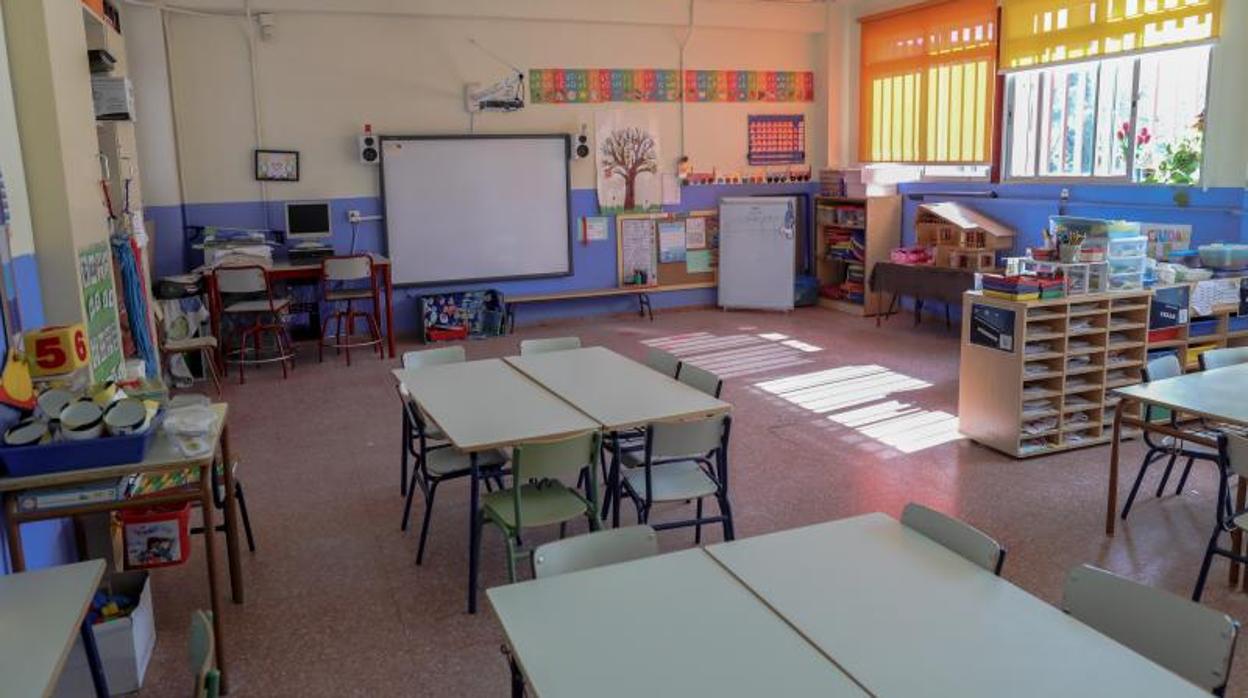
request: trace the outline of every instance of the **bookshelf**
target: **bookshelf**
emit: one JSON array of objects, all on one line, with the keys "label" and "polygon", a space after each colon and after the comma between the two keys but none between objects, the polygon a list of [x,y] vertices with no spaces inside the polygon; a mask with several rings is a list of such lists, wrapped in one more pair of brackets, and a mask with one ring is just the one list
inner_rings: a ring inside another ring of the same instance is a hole
[{"label": "bookshelf", "polygon": [[[873,316],[880,312],[877,298],[867,288],[874,265],[878,262],[887,260],[891,251],[900,245],[901,213],[901,197],[895,196],[856,198],[817,196],[815,200],[816,244],[817,273],[821,288],[819,304],[823,307],[862,316]],[[841,297],[828,297],[824,291],[833,288]]]}]

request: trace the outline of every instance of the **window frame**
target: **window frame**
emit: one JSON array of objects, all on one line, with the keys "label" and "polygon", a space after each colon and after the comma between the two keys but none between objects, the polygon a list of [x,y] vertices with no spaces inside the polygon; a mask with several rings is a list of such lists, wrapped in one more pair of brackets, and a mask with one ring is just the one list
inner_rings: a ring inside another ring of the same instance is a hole
[{"label": "window frame", "polygon": [[[1103,64],[1107,61],[1129,58],[1132,62],[1132,77],[1130,119],[1132,130],[1129,137],[1131,143],[1135,143],[1139,121],[1141,59],[1146,55],[1188,49],[1199,46],[1207,46],[1209,50],[1206,66],[1204,104],[1202,111],[1207,116],[1210,98],[1209,91],[1212,84],[1212,72],[1217,44],[1213,40],[1191,44],[1165,46],[1134,52],[1128,55],[1104,55],[1091,58],[1051,63],[1019,70],[1005,71],[1003,85],[1000,178],[1001,183],[1064,184],[1096,184],[1170,187],[1170,183],[1135,181],[1133,177],[1136,148],[1128,148],[1125,173],[1121,175],[1099,176],[1095,174],[1095,150],[1098,145],[1101,89],[1100,81]],[[1014,103],[1014,77],[1027,73],[1038,73],[1038,91],[1043,95],[1051,70],[1096,63],[1097,88],[1093,111],[1095,121],[1093,125],[1093,175],[1041,175],[1041,145],[1045,130],[1040,125],[1047,123],[1044,112],[1046,101],[1042,98],[1036,100],[1035,114],[1037,124],[1033,168],[1034,175],[1011,175],[1015,112]],[[1206,127],[1205,131],[1206,139],[1202,141],[1199,176],[1191,186],[1200,187],[1205,185],[1208,144]]]}]

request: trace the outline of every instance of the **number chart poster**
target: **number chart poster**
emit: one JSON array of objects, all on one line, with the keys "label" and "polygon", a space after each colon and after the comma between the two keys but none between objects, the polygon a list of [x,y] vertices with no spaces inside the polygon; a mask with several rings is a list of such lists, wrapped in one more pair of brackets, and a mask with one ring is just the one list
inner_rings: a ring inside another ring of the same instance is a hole
[{"label": "number chart poster", "polygon": [[814,77],[812,71],[685,70],[682,82],[680,71],[669,69],[587,69],[537,68],[529,72],[530,102],[534,104],[559,104],[615,102],[679,102],[683,98],[690,102],[814,102]]},{"label": "number chart poster", "polygon": [[122,350],[116,289],[113,278],[111,250],[107,242],[102,242],[82,249],[79,253],[79,266],[84,306],[86,310],[92,380],[96,383],[114,379],[119,376],[122,360]]},{"label": "number chart poster", "polygon": [[768,115],[748,115],[748,164],[755,165],[800,164],[805,161],[805,127],[803,115],[768,114]]}]

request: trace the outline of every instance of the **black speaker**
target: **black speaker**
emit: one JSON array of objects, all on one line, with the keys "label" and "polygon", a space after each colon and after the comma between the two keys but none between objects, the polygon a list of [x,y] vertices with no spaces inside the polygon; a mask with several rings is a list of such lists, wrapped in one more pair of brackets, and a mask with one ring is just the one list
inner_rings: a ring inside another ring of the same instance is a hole
[{"label": "black speaker", "polygon": [[580,133],[575,138],[575,142],[573,146],[573,159],[583,159],[589,157],[591,153],[586,125],[582,125]]},{"label": "black speaker", "polygon": [[364,133],[359,135],[357,143],[360,162],[364,164],[376,164],[379,160],[380,154],[377,137],[372,134],[371,129],[367,129]]}]

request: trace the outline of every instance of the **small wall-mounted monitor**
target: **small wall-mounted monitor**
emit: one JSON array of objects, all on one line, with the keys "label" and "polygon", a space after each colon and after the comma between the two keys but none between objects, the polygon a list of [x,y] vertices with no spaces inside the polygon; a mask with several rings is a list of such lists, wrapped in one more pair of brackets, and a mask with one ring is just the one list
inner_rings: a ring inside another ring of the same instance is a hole
[{"label": "small wall-mounted monitor", "polygon": [[286,202],[286,229],[289,239],[306,241],[312,239],[327,238],[331,236],[330,207],[328,201],[313,201],[309,202]]}]

